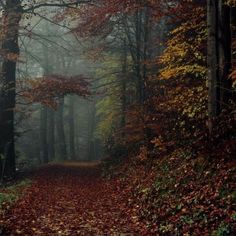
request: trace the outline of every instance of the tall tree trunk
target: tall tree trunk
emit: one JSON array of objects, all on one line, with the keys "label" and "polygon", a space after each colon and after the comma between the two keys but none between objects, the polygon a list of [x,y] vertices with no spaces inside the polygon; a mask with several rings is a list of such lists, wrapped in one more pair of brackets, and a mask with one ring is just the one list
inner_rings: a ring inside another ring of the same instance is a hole
[{"label": "tall tree trunk", "polygon": [[48,126],[47,122],[48,116],[48,108],[42,105],[41,108],[40,126],[40,131],[41,149],[41,161],[44,163],[48,163],[48,145],[47,134]]},{"label": "tall tree trunk", "polygon": [[55,111],[53,110],[49,110],[48,113],[48,150],[49,160],[54,160],[55,158]]},{"label": "tall tree trunk", "polygon": [[56,113],[56,119],[57,137],[58,145],[59,157],[62,161],[67,159],[66,141],[65,139],[64,122],[64,98],[60,98],[59,101],[59,105],[58,109]]},{"label": "tall tree trunk", "polygon": [[121,120],[122,136],[124,139],[125,135],[126,117],[126,109],[127,103],[126,99],[127,93],[126,95],[127,83],[127,44],[126,39],[124,39],[123,46],[123,51],[121,59],[122,63],[122,71],[121,88],[121,112],[122,112],[121,116]]},{"label": "tall tree trunk", "polygon": [[19,55],[18,37],[19,31],[19,25],[22,15],[21,0],[8,0],[5,4],[2,18],[3,20],[2,24],[3,28],[2,32],[4,32],[2,42],[2,52],[4,53],[1,71],[0,73],[1,79],[0,90],[0,154],[4,156],[5,160],[4,169],[4,175],[10,177],[14,176],[15,170],[15,155],[14,132],[14,112],[16,101],[16,69],[17,59]]},{"label": "tall tree trunk", "polygon": [[233,45],[231,48],[231,58],[233,70],[236,70],[236,53],[235,55],[236,49],[236,3],[234,7],[233,5],[230,10],[231,20],[230,18],[231,23],[230,21],[231,27],[231,37]]},{"label": "tall tree trunk", "polygon": [[151,59],[150,58],[150,52],[149,47],[151,30],[150,17],[150,12],[148,7],[145,8],[144,20],[143,29],[144,27],[143,46],[143,92],[144,114],[143,120],[144,124],[144,140],[147,147],[151,147],[149,146],[151,145],[149,140],[151,135],[151,129],[148,128],[147,122],[148,122],[146,118],[149,113],[154,112],[152,111],[151,110],[149,106],[148,108],[148,103],[146,102],[149,97],[148,96],[147,90],[148,88],[148,73],[147,60]]},{"label": "tall tree trunk", "polygon": [[[75,114],[76,119],[75,120],[75,142],[76,158],[77,160],[80,159],[80,139],[79,141],[80,137],[80,128],[78,119],[79,115],[77,111],[77,106],[76,104],[75,111],[76,116]],[[78,102],[76,99],[76,103],[77,105],[78,103]]]},{"label": "tall tree trunk", "polygon": [[74,97],[71,95],[69,99],[69,144],[70,154],[70,158],[71,160],[75,160],[75,120],[74,103]]},{"label": "tall tree trunk", "polygon": [[220,99],[219,88],[219,52],[218,42],[219,43],[218,33],[219,17],[218,0],[207,0],[207,4],[208,26],[208,92],[208,115],[209,117],[208,122],[208,126],[210,135],[211,135],[213,130],[214,120],[219,113],[220,111],[220,107],[219,103]]},{"label": "tall tree trunk", "polygon": [[232,97],[232,83],[230,79],[229,80],[229,75],[231,71],[232,66],[231,61],[231,47],[232,43],[231,36],[231,30],[230,13],[231,11],[229,6],[223,3],[225,1],[221,0],[219,2],[219,12],[220,17],[219,30],[219,43],[220,61],[219,65],[220,71],[220,84],[221,94],[220,92],[221,97],[220,101],[221,109],[222,110],[228,106],[229,106],[229,101]]},{"label": "tall tree trunk", "polygon": [[94,156],[94,145],[95,145],[94,141],[94,137],[95,121],[96,123],[95,118],[96,112],[95,105],[95,101],[93,101],[90,107],[91,111],[89,115],[90,116],[89,118],[89,122],[88,139],[88,160],[93,160]]},{"label": "tall tree trunk", "polygon": [[229,107],[229,102],[232,97],[232,84],[229,79],[229,75],[232,68],[232,32],[231,25],[232,19],[231,10],[229,6],[225,4],[224,0],[207,0],[208,10],[208,74],[208,85],[209,89],[208,104],[208,110],[209,118],[208,122],[209,126],[209,132],[211,136],[213,130],[214,124],[214,120],[220,113],[223,109]]},{"label": "tall tree trunk", "polygon": [[[49,111],[49,110],[46,106],[42,105],[41,110],[40,132],[41,140],[41,161],[43,161],[43,163],[48,163],[49,159],[49,141],[48,130],[49,126],[51,128],[48,124],[48,120],[50,116]],[[49,64],[49,49],[47,46],[43,45],[42,46],[43,58],[43,62],[44,76],[46,76],[50,74],[51,70],[51,68]],[[46,27],[47,29],[47,24]]]},{"label": "tall tree trunk", "polygon": [[149,9],[147,6],[145,9],[144,19],[144,23],[143,28],[144,26],[143,49],[143,100],[145,101],[147,98],[146,89],[145,85],[147,85],[147,74],[148,72],[147,63],[146,63],[149,58],[149,43],[150,25],[150,18],[149,13],[150,15]]},{"label": "tall tree trunk", "polygon": [[141,53],[142,47],[142,12],[141,10],[137,10],[135,17],[135,31],[136,49],[136,60],[135,64],[137,79],[137,99],[139,103],[139,104],[143,104],[144,100],[144,93],[143,95],[144,89],[144,83],[142,75],[141,63],[142,57],[142,51]]}]

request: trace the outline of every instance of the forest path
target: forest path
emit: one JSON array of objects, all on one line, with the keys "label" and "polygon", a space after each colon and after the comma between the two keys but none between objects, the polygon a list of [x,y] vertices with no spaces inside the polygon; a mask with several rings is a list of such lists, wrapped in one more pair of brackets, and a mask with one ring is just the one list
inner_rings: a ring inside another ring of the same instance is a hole
[{"label": "forest path", "polygon": [[129,209],[127,205],[128,200],[125,191],[120,191],[121,189],[115,180],[106,180],[101,177],[101,171],[98,163],[68,163],[61,164],[52,164],[39,169],[33,173],[31,186],[26,189],[22,196],[10,210],[4,215],[4,227],[7,232],[3,235],[20,235],[29,236],[38,235],[49,236],[66,235],[70,236],[77,235],[134,235],[140,226],[138,222],[133,209]]}]

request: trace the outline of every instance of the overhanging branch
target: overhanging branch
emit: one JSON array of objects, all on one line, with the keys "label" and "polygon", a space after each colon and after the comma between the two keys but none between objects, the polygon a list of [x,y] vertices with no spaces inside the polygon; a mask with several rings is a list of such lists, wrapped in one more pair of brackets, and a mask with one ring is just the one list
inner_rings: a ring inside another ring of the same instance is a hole
[{"label": "overhanging branch", "polygon": [[46,7],[63,7],[76,8],[78,4],[88,4],[92,2],[92,0],[75,0],[77,1],[70,2],[66,2],[62,1],[62,3],[44,3],[35,5],[25,9],[23,9],[23,12],[26,13],[32,12],[37,9],[39,8]]}]

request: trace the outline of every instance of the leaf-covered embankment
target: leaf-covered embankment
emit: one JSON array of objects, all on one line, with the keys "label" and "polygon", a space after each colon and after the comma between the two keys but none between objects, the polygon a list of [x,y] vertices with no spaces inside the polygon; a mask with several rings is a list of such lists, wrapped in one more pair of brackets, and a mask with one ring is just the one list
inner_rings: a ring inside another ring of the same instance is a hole
[{"label": "leaf-covered embankment", "polygon": [[231,155],[227,155],[227,144],[223,144],[220,148],[215,148],[215,154],[210,158],[205,155],[200,155],[193,157],[192,153],[186,149],[178,149],[169,154],[158,159],[144,161],[137,158],[133,158],[116,167],[113,165],[106,166],[115,178],[119,179],[121,185],[123,185],[123,191],[131,193],[129,197],[129,203],[131,208],[136,209],[139,219],[147,228],[148,233],[155,235],[233,235],[236,231],[236,213],[235,209],[236,199],[235,183],[236,171],[235,159]]}]

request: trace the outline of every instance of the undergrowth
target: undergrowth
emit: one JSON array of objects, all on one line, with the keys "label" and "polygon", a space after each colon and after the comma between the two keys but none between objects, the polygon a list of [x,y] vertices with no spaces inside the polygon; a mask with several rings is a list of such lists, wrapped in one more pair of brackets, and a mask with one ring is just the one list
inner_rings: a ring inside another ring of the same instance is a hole
[{"label": "undergrowth", "polygon": [[8,208],[15,202],[16,202],[20,195],[22,194],[23,190],[29,186],[30,186],[31,182],[31,180],[27,179],[25,179],[8,187],[4,187],[0,188],[0,211],[4,209]]},{"label": "undergrowth", "polygon": [[151,161],[151,166],[149,158],[146,162],[141,162],[137,157],[128,159],[119,165],[111,165],[111,159],[109,163],[109,177],[113,177],[119,179],[124,191],[129,192],[130,196],[127,202],[134,210],[138,215],[140,220],[144,222],[150,235],[213,235],[218,236],[235,235],[236,231],[236,213],[235,209],[236,199],[236,186],[235,182],[236,172],[236,168],[235,161],[232,154],[226,156],[223,146],[219,148],[215,148],[215,152],[211,153],[210,157],[205,154],[191,155],[191,150],[180,148],[175,150],[171,153],[155,159]]}]

